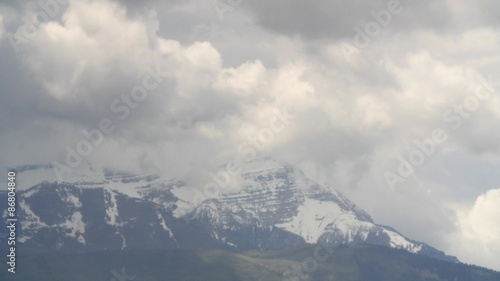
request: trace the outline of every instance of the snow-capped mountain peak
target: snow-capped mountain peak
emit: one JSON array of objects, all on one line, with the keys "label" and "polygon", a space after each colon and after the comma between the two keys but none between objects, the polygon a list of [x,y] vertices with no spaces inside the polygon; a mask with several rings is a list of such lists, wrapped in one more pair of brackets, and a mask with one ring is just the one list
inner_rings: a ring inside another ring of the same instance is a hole
[{"label": "snow-capped mountain peak", "polygon": [[[225,190],[218,196],[194,204],[188,196],[194,187],[186,185],[184,180],[164,179],[156,175],[134,174],[89,168],[87,177],[69,182],[45,181],[19,193],[20,241],[37,249],[71,249],[75,250],[175,247],[218,247],[242,250],[289,247],[322,242],[334,245],[353,243],[365,243],[382,245],[448,260],[457,260],[425,244],[408,239],[392,228],[376,224],[369,215],[333,188],[319,184],[305,176],[303,172],[293,166],[268,158],[242,164],[237,188]],[[37,173],[36,167],[27,172]],[[0,192],[0,197],[6,197],[5,193]],[[53,208],[44,208],[48,204]],[[44,166],[39,169],[48,169]]]}]

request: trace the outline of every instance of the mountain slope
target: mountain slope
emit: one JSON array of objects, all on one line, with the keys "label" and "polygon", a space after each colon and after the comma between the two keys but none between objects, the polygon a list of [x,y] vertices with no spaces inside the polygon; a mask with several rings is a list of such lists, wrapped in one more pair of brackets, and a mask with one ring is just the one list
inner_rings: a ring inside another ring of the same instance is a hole
[{"label": "mountain slope", "polygon": [[[170,281],[209,280],[251,281],[255,280],[320,281],[482,281],[500,281],[500,273],[478,267],[457,263],[443,261],[386,247],[366,245],[353,245],[330,249],[330,254],[322,261],[315,260],[315,245],[296,249],[235,253],[217,250],[161,250],[110,251],[79,254],[65,254],[55,253],[33,254],[21,256],[22,266],[15,275],[0,270],[0,280],[26,281],[31,280],[44,281],[83,280],[108,281],[113,279],[118,280],[114,274],[120,274],[123,280]],[[1,257],[0,262],[4,262],[5,257]],[[326,252],[321,252],[322,257]]]},{"label": "mountain slope", "polygon": [[369,215],[347,199],[340,192],[318,184],[308,178],[300,171],[291,166],[269,159],[249,163],[244,167],[239,182],[242,186],[240,190],[227,192],[216,198],[207,200],[197,207],[188,215],[189,221],[198,225],[207,231],[211,231],[216,238],[226,243],[239,245],[235,238],[240,237],[242,230],[251,226],[257,226],[261,228],[279,229],[294,234],[310,244],[321,242],[334,245],[339,245],[353,243],[366,243],[391,247],[456,262],[456,258],[448,256],[441,252],[423,243],[417,242],[405,237],[392,228],[375,224]]},{"label": "mountain slope", "polygon": [[439,260],[422,255],[409,253],[405,251],[382,246],[362,244],[353,244],[334,248],[329,247],[311,246],[295,249],[247,252],[245,256],[258,263],[283,272],[284,280],[331,280],[354,281],[470,281],[500,280],[500,273],[480,267],[447,261]]}]

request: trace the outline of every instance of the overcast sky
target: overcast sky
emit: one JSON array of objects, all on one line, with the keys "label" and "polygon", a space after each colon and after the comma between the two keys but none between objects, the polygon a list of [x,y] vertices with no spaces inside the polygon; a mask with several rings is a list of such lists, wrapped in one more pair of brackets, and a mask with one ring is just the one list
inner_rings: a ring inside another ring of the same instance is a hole
[{"label": "overcast sky", "polygon": [[[39,1],[0,1],[0,166],[3,171],[16,165],[57,162],[66,165],[67,146],[75,149],[85,137],[81,130],[110,129],[85,159],[97,165],[116,169],[153,171],[172,178],[193,178],[233,159],[249,158],[248,148],[254,145],[257,157],[271,156],[299,166],[312,178],[339,190],[372,215],[376,222],[392,226],[411,238],[428,243],[464,261],[500,270],[500,71],[500,2],[491,0],[471,1],[320,0],[314,1],[299,0],[141,1],[69,1],[43,0]],[[276,113],[289,116],[277,130]]]}]

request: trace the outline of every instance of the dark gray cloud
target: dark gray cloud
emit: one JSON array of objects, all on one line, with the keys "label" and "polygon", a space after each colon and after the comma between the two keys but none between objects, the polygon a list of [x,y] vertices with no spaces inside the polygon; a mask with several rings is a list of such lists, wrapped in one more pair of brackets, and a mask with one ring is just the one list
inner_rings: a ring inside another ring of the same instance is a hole
[{"label": "dark gray cloud", "polygon": [[[248,9],[260,25],[272,31],[290,36],[298,35],[307,39],[328,40],[342,40],[354,37],[356,33],[355,26],[363,29],[368,22],[376,20],[371,12],[379,13],[383,10],[389,10],[389,3],[395,1],[373,0],[354,1],[340,0],[330,1],[324,0],[311,2],[303,0],[282,0],[278,1],[247,1],[242,6]],[[455,26],[453,12],[445,2],[428,0],[424,1],[397,1],[398,14],[391,14],[388,26],[383,28],[403,33],[421,29],[445,30]]]}]

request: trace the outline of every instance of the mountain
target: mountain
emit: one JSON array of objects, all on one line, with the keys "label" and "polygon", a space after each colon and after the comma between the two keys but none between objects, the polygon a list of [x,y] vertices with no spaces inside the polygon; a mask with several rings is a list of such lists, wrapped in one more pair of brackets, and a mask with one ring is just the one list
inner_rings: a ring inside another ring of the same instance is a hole
[{"label": "mountain", "polygon": [[[454,262],[459,261],[426,244],[409,239],[390,227],[377,225],[369,215],[334,189],[319,184],[306,177],[298,168],[267,158],[243,164],[239,176],[229,179],[232,187],[222,188],[219,196],[208,196],[199,202],[195,202],[192,196],[186,196],[192,188],[181,180],[164,179],[155,175],[121,173],[108,170],[99,171],[89,166],[87,174],[75,175],[76,180],[71,182],[43,181],[26,190],[18,192],[18,215],[21,226],[18,233],[18,239],[22,244],[20,248],[22,252],[45,251],[82,252],[106,250],[155,249],[221,249],[235,251],[293,248],[316,243],[337,246],[348,244],[365,244],[380,245]],[[0,192],[0,202],[7,202],[5,192]],[[26,173],[36,172],[38,168],[30,166]]]},{"label": "mountain", "polygon": [[[321,242],[328,244],[338,245],[354,243],[365,243],[388,246],[451,261],[457,261],[456,258],[447,256],[443,253],[423,243],[417,242],[405,237],[392,228],[375,224],[369,215],[346,198],[339,192],[333,189],[320,185],[306,177],[303,172],[289,165],[279,163],[270,159],[248,163],[242,167],[243,172],[239,181],[242,190],[223,194],[216,198],[206,200],[189,215],[189,221],[194,222],[207,231],[212,232],[214,236],[230,245],[237,245],[241,248],[241,238],[248,232],[248,228],[278,232],[283,231],[297,235],[306,242],[312,244]],[[300,242],[288,236],[287,244]],[[248,245],[245,249],[263,245]]]},{"label": "mountain", "polygon": [[187,224],[181,219],[174,218],[168,210],[148,201],[130,197],[107,188],[81,188],[71,184],[46,182],[38,185],[18,195],[20,208],[18,212],[21,227],[18,233],[18,240],[23,244],[20,249],[28,252],[54,250],[70,252],[105,250],[143,249],[166,248],[225,248],[208,236]]}]

